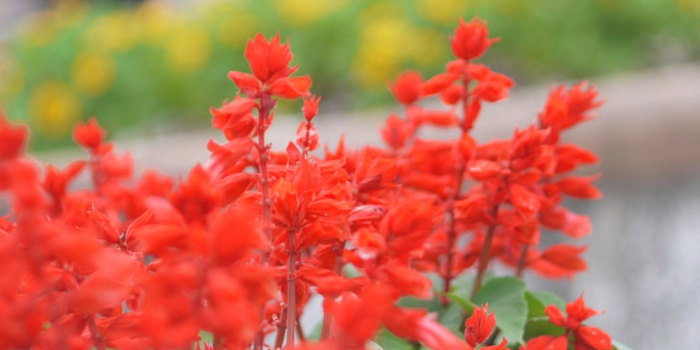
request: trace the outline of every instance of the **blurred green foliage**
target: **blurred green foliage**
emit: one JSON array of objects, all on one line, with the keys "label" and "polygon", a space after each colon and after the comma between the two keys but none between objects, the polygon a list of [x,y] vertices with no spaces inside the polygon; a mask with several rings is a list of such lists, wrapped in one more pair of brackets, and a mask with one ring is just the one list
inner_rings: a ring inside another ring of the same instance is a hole
[{"label": "blurred green foliage", "polygon": [[188,125],[187,120],[208,119],[207,109],[234,95],[237,88],[225,77],[228,70],[248,70],[243,54],[246,40],[259,31],[269,37],[278,32],[290,41],[301,74],[310,74],[315,82],[312,91],[324,96],[324,105],[336,108],[354,108],[390,100],[385,87],[400,71],[409,68],[428,74],[436,74],[451,57],[446,39],[461,17],[469,19],[477,14],[488,21],[492,36],[506,37],[483,59],[499,70],[515,77],[519,83],[574,78],[642,68],[670,61],[697,59],[700,55],[700,0],[582,0],[576,1],[536,0],[239,0],[235,1],[203,1],[189,7],[177,7],[169,3],[152,1],[133,6],[118,6],[113,3],[96,2],[57,6],[28,16],[11,41],[2,44],[0,79],[0,102],[11,118],[28,121],[35,131],[34,147],[47,147],[65,144],[75,122],[94,115],[110,129],[135,125],[146,129],[172,125]]}]

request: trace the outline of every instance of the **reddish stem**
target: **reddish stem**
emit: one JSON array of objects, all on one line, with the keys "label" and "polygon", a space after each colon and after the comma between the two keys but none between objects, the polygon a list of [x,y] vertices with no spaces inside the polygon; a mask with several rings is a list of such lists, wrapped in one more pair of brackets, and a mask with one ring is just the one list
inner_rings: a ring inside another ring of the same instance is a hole
[{"label": "reddish stem", "polygon": [[[268,238],[268,241],[272,242],[271,217],[271,207],[270,180],[267,163],[269,156],[269,150],[265,142],[265,134],[267,121],[271,110],[275,103],[271,96],[265,93],[260,98],[258,109],[258,151],[259,159],[260,187],[262,198],[262,207],[263,229],[264,236]],[[264,341],[264,336],[261,328],[256,335],[253,344],[253,350],[262,350]],[[270,256],[270,251],[262,250],[262,261],[267,264]],[[264,307],[261,307],[260,314],[264,314]]]},{"label": "reddish stem", "polygon": [[104,340],[99,333],[99,331],[93,316],[89,316],[85,319],[93,339],[94,346],[99,350],[106,350],[106,346],[105,345]]},{"label": "reddish stem", "polygon": [[303,329],[300,321],[300,317],[298,316],[297,315],[296,322],[296,328],[298,337],[300,342],[304,342],[306,341]]},{"label": "reddish stem", "polygon": [[[495,231],[497,224],[495,223],[488,228],[484,244],[481,250],[478,265],[478,270],[477,274],[470,297],[470,300],[474,300],[473,299],[481,287],[483,281],[483,277],[488,265],[492,243]],[[495,205],[492,210],[491,214],[494,219],[497,219],[499,205]]]},{"label": "reddish stem", "polygon": [[[455,216],[455,201],[460,197],[465,168],[464,162],[463,161],[459,163],[457,177],[457,184],[450,200],[449,207],[450,226],[448,234],[448,246],[446,266],[446,271],[444,281],[444,294],[449,293],[452,279],[453,279],[453,271],[454,247],[457,235]],[[466,111],[468,107],[468,102],[470,97],[469,86],[470,80],[468,75],[465,72],[462,77],[462,82],[465,92],[462,97],[463,117],[462,127],[464,134],[466,131],[467,116]],[[442,301],[445,306],[450,301],[443,297]]]},{"label": "reddish stem", "polygon": [[295,239],[296,229],[290,228],[288,231],[288,246],[289,252],[288,259],[287,290],[287,349],[290,350],[294,349],[294,344],[296,324],[296,297],[295,293],[296,279],[296,254]]},{"label": "reddish stem", "polygon": [[[334,267],[334,271],[336,275],[341,275],[343,263],[342,254],[344,246],[344,242],[340,241],[341,242],[336,243],[333,250],[336,256]],[[323,322],[320,339],[324,340],[329,338],[331,333],[332,319],[332,315],[326,313],[324,316]]]},{"label": "reddish stem", "polygon": [[287,312],[287,307],[285,307],[280,311],[280,316],[277,327],[277,332],[274,345],[273,350],[276,350],[281,348],[286,330]]},{"label": "reddish stem", "polygon": [[[453,272],[454,249],[457,233],[455,215],[455,202],[459,197],[461,193],[461,189],[463,182],[464,165],[460,164],[458,169],[457,180],[457,185],[449,204],[449,208],[450,226],[448,234],[448,247],[446,265],[446,269],[444,281],[444,294],[449,293],[452,279],[454,279]],[[443,297],[442,303],[446,305],[450,301]]]},{"label": "reddish stem", "polygon": [[[265,236],[271,241],[271,206],[270,179],[268,170],[269,150],[265,142],[265,138],[266,124],[272,107],[274,102],[269,94],[262,94],[258,108],[258,146],[260,179],[262,199],[262,208],[263,228]],[[267,261],[270,253],[266,251],[264,254],[264,261]]]},{"label": "reddish stem", "polygon": [[516,277],[520,279],[522,278],[523,273],[526,266],[527,258],[527,256],[530,246],[529,244],[525,244],[522,249],[521,252],[521,256],[520,256],[516,270]]}]

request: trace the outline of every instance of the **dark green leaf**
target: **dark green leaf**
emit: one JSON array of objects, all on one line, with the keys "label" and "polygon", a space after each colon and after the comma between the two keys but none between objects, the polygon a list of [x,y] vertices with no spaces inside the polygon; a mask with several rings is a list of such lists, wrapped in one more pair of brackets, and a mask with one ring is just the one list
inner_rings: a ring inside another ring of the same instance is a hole
[{"label": "dark green leaf", "polygon": [[398,305],[403,307],[410,308],[414,308],[425,309],[429,312],[437,312],[442,309],[442,305],[437,297],[428,300],[411,297],[404,297],[399,300]]},{"label": "dark green leaf", "polygon": [[446,296],[448,299],[461,306],[464,311],[466,315],[471,315],[473,311],[473,309],[475,305],[473,303],[466,299],[459,296],[454,293],[448,293]]},{"label": "dark green leaf", "polygon": [[318,340],[320,339],[323,326],[323,319],[321,319],[313,328],[310,334],[307,335],[306,338],[312,340]]},{"label": "dark green leaf", "polygon": [[545,317],[536,317],[528,320],[525,327],[524,338],[526,341],[535,337],[543,335],[561,335],[565,333],[565,329],[554,325],[550,322],[548,317],[544,316]]},{"label": "dark green leaf", "polygon": [[432,283],[432,290],[438,292],[442,292],[444,287],[444,281],[442,277],[439,274],[435,273],[425,273],[424,275],[430,279]]},{"label": "dark green leaf", "polygon": [[375,342],[383,349],[388,350],[414,350],[413,344],[395,335],[387,330],[382,330],[377,337]]},{"label": "dark green leaf", "polygon": [[462,326],[465,320],[462,307],[456,303],[450,303],[445,310],[441,314],[439,318],[440,323],[459,337],[463,336]]},{"label": "dark green leaf", "polygon": [[496,315],[498,328],[509,338],[513,341],[523,343],[523,335],[528,313],[528,306],[525,297],[525,292],[526,286],[525,282],[513,277],[498,277],[490,280],[485,284],[481,288],[474,298],[474,303],[476,306],[488,303],[489,307],[489,311],[493,311]]},{"label": "dark green leaf", "polygon": [[533,291],[528,292],[539,300],[546,306],[552,305],[553,304],[557,306],[561,311],[565,310],[566,302],[555,294],[550,292],[544,291]]}]

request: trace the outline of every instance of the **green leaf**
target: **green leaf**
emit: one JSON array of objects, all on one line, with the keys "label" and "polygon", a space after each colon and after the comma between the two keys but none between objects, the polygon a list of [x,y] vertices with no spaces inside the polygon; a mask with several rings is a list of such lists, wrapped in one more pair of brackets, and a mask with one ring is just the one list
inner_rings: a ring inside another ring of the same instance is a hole
[{"label": "green leaf", "polygon": [[445,311],[440,314],[439,319],[440,323],[459,337],[463,337],[463,332],[462,327],[464,320],[463,310],[461,306],[456,303],[450,303],[445,310]]},{"label": "green leaf", "polygon": [[564,310],[565,302],[560,298],[556,295],[552,293],[544,291],[525,291],[525,298],[527,302],[528,308],[528,314],[527,318],[530,319],[534,317],[539,317],[546,316],[545,307],[553,304],[560,308],[560,310]]},{"label": "green leaf", "polygon": [[435,273],[425,273],[424,275],[430,279],[432,283],[432,290],[436,292],[442,292],[444,287],[444,281],[442,277],[439,274]]},{"label": "green leaf", "polygon": [[421,299],[413,297],[404,297],[399,300],[398,305],[402,307],[409,308],[414,308],[425,309],[429,312],[437,312],[442,309],[442,305],[437,297],[430,299]]},{"label": "green leaf", "polygon": [[448,293],[446,296],[447,298],[460,306],[464,311],[466,315],[471,315],[475,306],[472,302],[455,294],[456,293]]},{"label": "green leaf", "polygon": [[544,303],[538,299],[533,295],[529,292],[525,292],[525,298],[527,303],[528,311],[527,319],[529,320],[533,318],[537,318],[541,317],[546,316]]},{"label": "green leaf", "polygon": [[375,341],[382,349],[391,350],[414,350],[413,344],[399,337],[387,330],[382,330],[377,337]]},{"label": "green leaf", "polygon": [[200,331],[199,335],[201,340],[199,341],[212,343],[214,338],[212,333],[205,331]]},{"label": "green leaf", "polygon": [[497,326],[507,337],[516,342],[523,343],[523,335],[528,313],[528,306],[525,297],[526,283],[516,278],[508,276],[493,278],[483,285],[473,300],[475,305],[489,304],[489,311],[494,311],[497,321]]},{"label": "green leaf", "polygon": [[542,302],[546,307],[553,304],[557,306],[561,311],[565,310],[566,302],[561,298],[555,294],[550,292],[544,291],[538,291],[534,290],[528,292]]},{"label": "green leaf", "polygon": [[615,349],[616,350],[631,350],[633,349],[617,341],[613,340],[612,342]]},{"label": "green leaf", "polygon": [[314,340],[318,340],[320,339],[323,326],[323,320],[322,318],[314,327],[310,334],[306,336],[307,339]]},{"label": "green leaf", "polygon": [[528,340],[538,336],[545,335],[563,335],[565,332],[565,328],[556,326],[552,324],[547,316],[542,317],[535,317],[528,320],[525,327],[524,334],[524,339]]}]

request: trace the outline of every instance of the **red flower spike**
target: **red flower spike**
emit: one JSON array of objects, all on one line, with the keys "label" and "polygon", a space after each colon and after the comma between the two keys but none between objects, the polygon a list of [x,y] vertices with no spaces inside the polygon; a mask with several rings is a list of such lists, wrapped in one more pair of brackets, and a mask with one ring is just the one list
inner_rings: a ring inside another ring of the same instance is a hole
[{"label": "red flower spike", "polygon": [[467,169],[469,173],[474,179],[482,181],[490,179],[496,176],[503,171],[503,167],[497,162],[492,161],[488,160],[481,159],[475,160],[469,163]]},{"label": "red flower spike", "polygon": [[540,208],[540,198],[535,194],[523,186],[518,184],[513,184],[509,186],[510,201],[524,220],[534,219]]},{"label": "red flower spike", "polygon": [[584,349],[607,350],[613,349],[612,341],[609,335],[605,332],[596,327],[586,326],[580,326],[574,332],[576,349]]},{"label": "red flower spike", "polygon": [[240,137],[248,137],[257,125],[256,119],[252,114],[253,109],[258,105],[252,98],[236,97],[233,101],[226,103],[219,109],[211,108],[210,111],[213,116],[212,123],[213,127],[224,132],[225,136],[229,140]]},{"label": "red flower spike", "polygon": [[473,127],[473,125],[477,118],[480,112],[481,108],[481,103],[479,99],[474,99],[466,105],[464,109],[464,113],[465,117],[461,128],[465,131],[470,131]]},{"label": "red flower spike", "polygon": [[459,125],[459,118],[455,112],[448,110],[440,111],[442,110],[428,110],[415,106],[408,107],[407,115],[409,120],[413,121],[416,126],[425,125],[430,125],[438,127],[449,127]]},{"label": "red flower spike", "polygon": [[13,125],[8,122],[1,110],[0,111],[0,141],[0,159],[9,159],[18,157],[22,153],[27,141],[28,132],[26,127]]},{"label": "red flower spike", "polygon": [[443,73],[437,75],[425,82],[420,85],[420,96],[428,96],[440,93],[446,89],[453,85],[454,81],[460,77],[458,75],[449,73]]},{"label": "red flower spike", "polygon": [[550,335],[541,336],[532,339],[527,342],[526,347],[521,347],[521,350],[559,350],[557,349],[566,350],[569,344],[568,338],[568,334],[573,331],[574,340],[573,344],[575,349],[580,350],[611,350],[613,347],[610,336],[605,332],[595,327],[581,325],[583,321],[601,312],[586,307],[582,295],[576,300],[566,305],[567,317],[554,305],[546,306],[545,311],[553,325],[567,328],[567,335],[555,337]]},{"label": "red flower spike", "polygon": [[304,116],[307,121],[311,121],[318,113],[318,108],[321,98],[314,95],[303,99],[303,104],[302,111]]},{"label": "red flower spike", "polygon": [[496,324],[496,318],[493,312],[489,314],[487,312],[488,308],[488,304],[486,304],[481,307],[475,307],[471,316],[466,320],[465,327],[466,325],[465,334],[467,343],[473,347],[475,347],[487,340]]},{"label": "red flower spike", "polygon": [[448,105],[454,105],[461,101],[463,97],[464,91],[463,85],[453,84],[441,91],[440,98],[442,102]]},{"label": "red flower spike", "polygon": [[391,332],[401,337],[422,342],[427,348],[438,350],[474,350],[471,346],[455,336],[451,331],[435,321],[424,316],[424,311],[420,310],[411,310],[395,308],[384,317],[385,325]]},{"label": "red flower spike", "polygon": [[421,95],[421,87],[423,80],[422,76],[417,71],[408,71],[399,76],[395,82],[391,85],[391,91],[397,101],[404,105],[409,105],[418,100]]},{"label": "red flower spike", "polygon": [[576,273],[586,271],[587,265],[584,259],[579,256],[586,250],[586,247],[580,247],[563,244],[556,244],[546,249],[537,260],[536,259],[529,264],[530,268],[539,274],[554,279],[565,278],[573,278]]},{"label": "red flower spike", "polygon": [[538,115],[540,124],[544,128],[552,128],[558,132],[569,128],[581,122],[592,119],[596,116],[587,113],[602,105],[602,101],[596,100],[598,94],[596,89],[592,86],[586,89],[587,84],[585,81],[576,85],[567,92],[564,86],[560,86],[551,91],[545,107],[545,110]]},{"label": "red flower spike", "polygon": [[406,141],[413,132],[413,127],[407,122],[403,120],[392,112],[387,119],[385,127],[380,130],[383,140],[393,149],[399,149],[404,147]]},{"label": "red flower spike", "polygon": [[271,38],[269,42],[259,32],[252,41],[251,39],[246,46],[245,55],[253,73],[257,79],[264,83],[269,83],[278,79],[287,77],[296,71],[296,67],[290,68],[289,65],[293,56],[289,48],[289,44],[281,45],[279,34]]},{"label": "red flower spike", "polygon": [[316,128],[313,123],[304,121],[302,121],[297,130],[296,137],[296,141],[297,145],[310,151],[314,150],[318,147],[319,143],[319,137],[318,132]]},{"label": "red flower spike", "polygon": [[258,97],[262,89],[262,85],[260,81],[254,75],[235,71],[230,71],[228,76],[239,88],[241,92],[249,97],[254,99]]},{"label": "red flower spike", "polygon": [[105,137],[105,131],[99,125],[95,118],[89,118],[87,124],[80,123],[74,128],[73,137],[76,143],[84,147],[92,150],[96,150],[104,141]]},{"label": "red flower spike", "polygon": [[585,306],[585,302],[582,295],[571,303],[567,303],[566,307],[567,315],[567,328],[573,329],[579,326],[581,322],[582,322],[589,318],[602,313],[603,312],[589,308]]},{"label": "red flower spike", "polygon": [[596,175],[597,176],[569,176],[556,182],[557,186],[561,192],[566,194],[575,198],[593,200],[602,198],[602,193],[594,186],[591,183],[597,180],[600,176]]},{"label": "red flower spike", "polygon": [[479,18],[474,18],[471,22],[467,23],[460,19],[460,24],[456,30],[451,41],[452,50],[455,56],[464,60],[472,60],[478,58],[484,54],[492,44],[498,41],[498,38],[493,39],[488,39],[488,29],[485,22]]},{"label": "red flower spike", "polygon": [[[211,242],[212,246],[210,247],[214,262],[221,266],[228,266],[233,263],[251,256],[257,249],[261,249],[267,246],[268,242],[263,236],[261,222],[254,214],[256,209],[252,208],[240,207],[234,205],[221,213],[213,220],[212,229],[213,236]],[[231,230],[232,226],[237,229]]]},{"label": "red flower spike", "polygon": [[555,305],[550,305],[546,307],[545,308],[545,312],[548,316],[550,320],[551,323],[557,326],[562,327],[566,327],[566,323],[565,318],[563,314],[559,308]]},{"label": "red flower spike", "polygon": [[293,99],[310,95],[309,90],[312,84],[312,80],[307,76],[301,76],[299,77],[287,77],[278,79],[272,82],[269,88],[269,93],[276,96],[287,99]]},{"label": "red flower spike", "polygon": [[429,278],[414,269],[404,265],[396,263],[390,263],[383,266],[381,273],[386,275],[385,281],[387,285],[391,285],[398,292],[403,296],[414,296],[421,299],[429,299],[431,296],[431,291],[432,283]]},{"label": "red flower spike", "polygon": [[479,81],[473,92],[474,95],[483,100],[491,102],[496,102],[502,100],[507,99],[509,95],[509,90],[514,84],[513,80],[502,74],[490,72],[485,78]]},{"label": "red flower spike", "polygon": [[290,141],[287,146],[286,150],[288,161],[291,164],[295,164],[301,160],[302,158],[302,154],[296,146],[295,144]]},{"label": "red flower spike", "polygon": [[546,335],[530,339],[526,344],[526,346],[520,348],[520,350],[568,350],[568,336],[556,336]]}]

